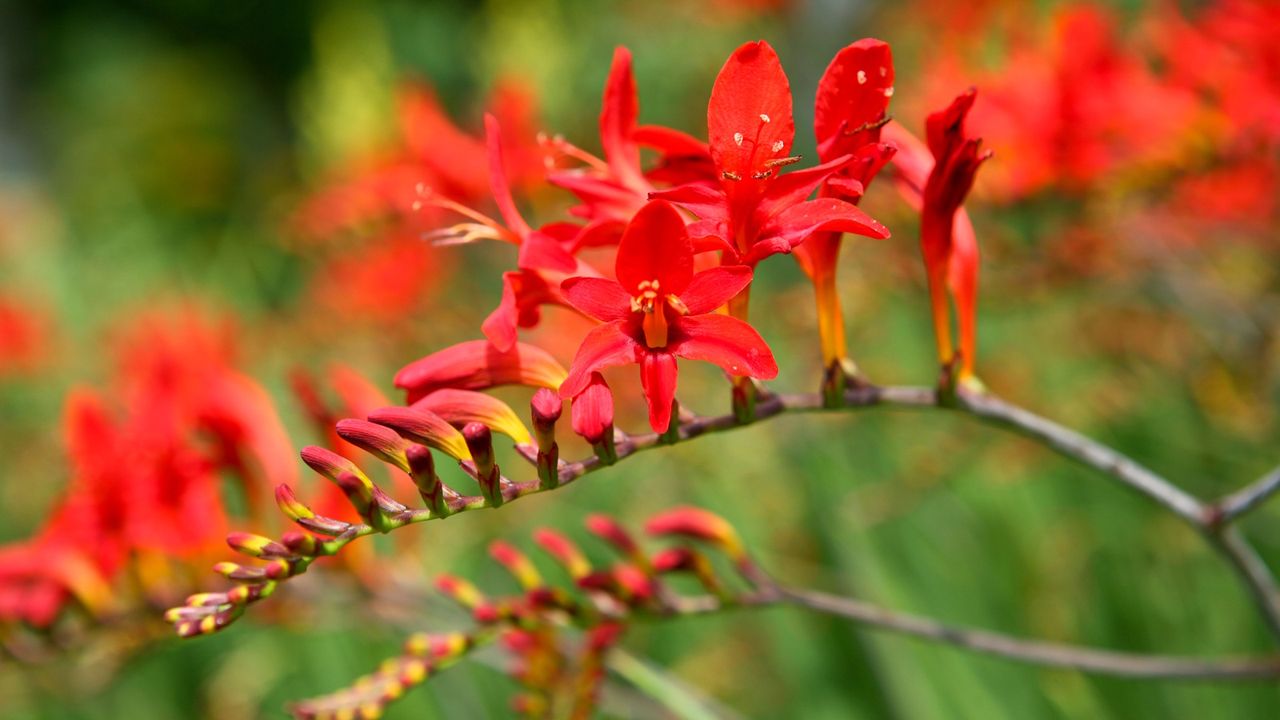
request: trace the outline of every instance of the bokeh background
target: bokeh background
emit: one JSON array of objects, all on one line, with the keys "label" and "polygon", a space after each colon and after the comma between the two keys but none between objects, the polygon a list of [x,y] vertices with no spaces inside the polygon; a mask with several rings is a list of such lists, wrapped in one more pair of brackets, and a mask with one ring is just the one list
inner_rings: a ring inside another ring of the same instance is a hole
[{"label": "bokeh background", "polygon": [[[90,388],[122,423],[151,427],[136,398],[176,385],[192,365],[208,362],[260,384],[292,447],[324,441],[308,386],[339,408],[355,372],[389,397],[395,369],[446,344],[476,337],[510,258],[500,247],[431,248],[404,219],[416,172],[467,183],[484,107],[499,107],[515,133],[556,132],[592,150],[602,85],[614,45],[634,54],[643,119],[704,134],[706,97],[719,66],[740,42],[764,37],[777,47],[794,85],[799,151],[812,158],[812,92],[837,49],[865,35],[893,43],[898,80],[891,113],[910,129],[970,84],[980,88],[973,126],[995,150],[969,204],[983,251],[979,373],[994,391],[1124,450],[1203,498],[1230,492],[1280,462],[1280,60],[1275,6],[1264,2],[841,2],[837,0],[537,0],[236,3],[143,0],[0,2],[0,542],[36,536],[104,438],[74,429],[73,398]],[[485,542],[499,536],[528,548],[531,529],[548,524],[583,539],[582,517],[600,510],[634,522],[672,504],[699,503],[730,518],[780,578],[963,624],[1121,649],[1208,654],[1268,650],[1268,637],[1232,574],[1192,531],[1139,498],[1031,444],[942,413],[792,417],[641,457],[565,490],[406,531],[335,572],[310,572],[224,634],[186,643],[170,638],[154,607],[219,581],[203,568],[226,553],[206,546],[172,566],[131,566],[113,581],[135,609],[40,632],[0,626],[0,718],[279,718],[287,702],[335,690],[395,652],[405,631],[460,622],[421,589],[429,574],[448,570],[497,587],[506,581],[485,557]],[[632,628],[623,647],[711,698],[728,717],[879,718],[1272,718],[1280,707],[1276,685],[1116,680],[1016,665],[779,608]],[[863,205],[895,231],[888,242],[847,240],[841,268],[851,347],[860,366],[879,383],[929,384],[937,373],[913,218],[885,183]],[[820,374],[810,287],[785,256],[762,265],[753,316],[784,367],[778,387],[815,388]],[[497,651],[442,675],[391,708],[389,718],[505,717],[514,686]],[[667,718],[670,711],[616,677],[601,708],[608,717]],[[704,412],[724,411],[729,395],[715,372],[688,367],[681,398]],[[1280,570],[1280,502],[1248,518],[1242,528],[1272,567]],[[540,189],[527,196],[533,217],[552,219],[569,201]],[[255,503],[226,479],[230,527]],[[644,424],[635,406],[621,408],[623,427]],[[202,409],[178,432],[207,432]],[[441,108],[467,137],[438,130]]]}]

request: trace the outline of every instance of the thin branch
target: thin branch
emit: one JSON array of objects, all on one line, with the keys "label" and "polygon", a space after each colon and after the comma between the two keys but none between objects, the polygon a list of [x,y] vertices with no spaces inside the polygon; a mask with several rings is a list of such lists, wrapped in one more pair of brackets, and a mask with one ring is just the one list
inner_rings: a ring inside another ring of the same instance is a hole
[{"label": "thin branch", "polygon": [[1263,618],[1274,636],[1280,637],[1280,589],[1274,576],[1257,552],[1234,527],[1225,527],[1214,533],[1205,533],[1210,542],[1229,562],[1240,578],[1261,611]]},{"label": "thin branch", "polygon": [[1226,526],[1227,522],[1217,506],[1205,504],[1154,472],[1115,450],[1052,421],[989,395],[959,394],[957,408],[994,426],[1009,429],[1036,440],[1066,457],[1098,471],[1147,496],[1183,520],[1203,536],[1228,562],[1252,598],[1271,634],[1280,642],[1280,589],[1273,574],[1246,539],[1233,529]]},{"label": "thin branch", "polygon": [[1228,524],[1256,508],[1280,490],[1280,467],[1277,467],[1254,482],[1243,488],[1222,498],[1216,504],[1221,514],[1221,523]]},{"label": "thin branch", "polygon": [[973,651],[1031,664],[1073,669],[1090,673],[1145,679],[1190,679],[1232,681],[1271,679],[1280,677],[1280,655],[1257,658],[1242,657],[1211,659],[1129,653],[1021,639],[1003,634],[945,624],[931,619],[898,612],[860,601],[810,590],[778,588],[779,601],[820,612],[849,619],[875,628],[908,635]]},{"label": "thin branch", "polygon": [[1062,455],[1092,468],[1147,496],[1199,529],[1203,530],[1208,516],[1204,504],[1151,470],[1113,449],[1059,424],[989,395],[960,394],[958,398],[959,409],[990,424],[1012,430],[1037,440]]}]

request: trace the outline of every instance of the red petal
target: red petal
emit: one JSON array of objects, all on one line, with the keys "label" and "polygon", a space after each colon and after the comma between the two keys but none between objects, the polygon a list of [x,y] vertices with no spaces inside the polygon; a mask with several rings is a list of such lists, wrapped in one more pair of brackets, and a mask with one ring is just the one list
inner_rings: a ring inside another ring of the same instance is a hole
[{"label": "red petal", "polygon": [[679,296],[691,315],[700,315],[712,312],[726,303],[733,297],[739,294],[752,280],[753,272],[749,267],[742,265],[717,267],[695,274],[687,289]]},{"label": "red petal", "polygon": [[632,296],[641,295],[640,284],[657,280],[662,294],[679,294],[686,288],[693,274],[693,248],[682,217],[672,204],[661,200],[648,202],[636,215],[628,225],[620,242],[616,262],[616,275],[621,286]]},{"label": "red petal", "polygon": [[519,250],[517,266],[522,269],[539,270],[543,269],[566,273],[573,272],[578,263],[559,242],[550,236],[540,231],[529,231],[523,237]]},{"label": "red petal", "polygon": [[727,222],[729,215],[729,207],[727,198],[723,190],[702,184],[690,184],[650,193],[649,198],[669,201],[677,204],[696,215],[702,221],[710,220]]},{"label": "red petal", "polygon": [[597,278],[573,277],[563,282],[561,288],[567,302],[581,312],[603,322],[611,322],[625,319],[631,314],[630,305],[631,296],[615,281]]},{"label": "red petal", "polygon": [[559,390],[562,397],[571,398],[581,392],[589,382],[591,374],[606,368],[636,362],[639,344],[623,330],[623,322],[615,321],[595,328],[585,337],[573,360],[568,377],[560,385]]},{"label": "red petal", "polygon": [[912,208],[919,211],[923,202],[923,191],[934,162],[925,144],[915,136],[897,123],[890,123],[884,129],[885,140],[897,149],[892,158],[896,184],[899,192]]},{"label": "red petal", "polygon": [[775,252],[785,252],[799,244],[815,232],[831,231],[848,232],[880,239],[889,237],[889,230],[852,204],[833,198],[818,198],[792,207],[775,217],[762,230],[756,244],[744,259],[747,264],[754,263]]},{"label": "red petal", "polygon": [[851,161],[841,169],[838,175],[828,179],[823,190],[823,194],[856,203],[860,200],[866,188],[886,164],[896,155],[897,147],[887,143],[872,143],[864,146],[855,153]]},{"label": "red petal", "polygon": [[679,336],[674,349],[675,354],[690,359],[712,362],[730,374],[767,379],[775,378],[779,369],[768,346],[758,333],[747,323],[727,315],[707,314],[696,316],[681,317],[675,324]]},{"label": "red petal", "polygon": [[486,338],[501,351],[508,351],[516,343],[519,316],[515,284],[519,284],[519,273],[509,272],[503,274],[503,290],[499,306],[492,311],[482,323],[481,329]]},{"label": "red petal", "polygon": [[708,107],[708,133],[712,157],[719,171],[750,179],[756,173],[767,170],[769,161],[787,157],[794,137],[794,124],[790,86],[777,55],[768,43],[759,40],[739,47],[723,66],[714,84]]},{"label": "red petal", "polygon": [[618,244],[625,227],[625,223],[617,220],[609,219],[602,219],[590,223],[581,230],[574,242],[575,251],[582,248],[614,246]]},{"label": "red petal", "polygon": [[485,119],[486,137],[488,148],[490,183],[494,200],[508,228],[522,239],[530,233],[531,229],[519,212],[514,202],[506,174],[502,145],[500,128],[497,119],[492,115],[486,114]]},{"label": "red petal", "polygon": [[698,221],[686,226],[693,243],[695,255],[710,252],[722,251],[726,261],[735,261],[738,255],[737,248],[731,244],[727,238],[730,237],[726,221]]},{"label": "red petal", "polygon": [[976,90],[971,88],[955,98],[951,104],[943,110],[930,114],[926,120],[926,139],[929,150],[935,158],[944,158],[954,152],[965,139],[964,122],[976,98]]},{"label": "red petal", "polygon": [[578,197],[582,204],[571,208],[569,212],[576,216],[594,220],[603,219],[627,220],[645,203],[648,185],[643,191],[621,185],[617,179],[594,170],[574,169],[547,173],[547,182],[568,190]]},{"label": "red petal", "polygon": [[674,355],[669,352],[650,351],[643,354],[641,361],[641,377],[643,389],[648,403],[649,418],[652,429],[660,434],[669,428],[677,382],[677,363]]},{"label": "red petal", "polygon": [[972,375],[976,352],[976,300],[979,266],[979,253],[974,229],[965,211],[961,208],[955,217],[952,233],[952,250],[947,272],[947,282],[953,297],[959,333],[959,348],[962,355],[963,374]]},{"label": "red petal", "polygon": [[678,130],[663,126],[638,126],[633,132],[633,138],[639,144],[653,149],[664,155],[674,155],[694,157],[708,157],[710,152],[708,145],[693,136]]},{"label": "red petal", "polygon": [[773,216],[807,199],[820,184],[830,176],[843,168],[852,158],[848,156],[844,156],[818,166],[781,175],[767,184],[765,193],[756,212],[756,217],[763,223]]},{"label": "red petal", "polygon": [[518,271],[503,273],[503,292],[500,304],[483,322],[481,330],[498,350],[504,352],[509,351],[516,342],[518,327],[534,327],[540,318],[540,305],[564,302],[554,288],[550,286],[536,272]]},{"label": "red petal", "polygon": [[849,45],[836,54],[819,83],[815,107],[815,130],[820,158],[824,160],[855,152],[866,144],[879,142],[880,127],[870,127],[883,119],[892,93],[894,74],[891,52],[888,44],[868,37]]},{"label": "red petal", "polygon": [[617,47],[605,87],[600,123],[601,140],[606,159],[619,181],[628,186],[645,186],[639,163],[639,149],[632,137],[635,128],[638,111],[637,93],[632,69],[630,52],[625,47]]}]

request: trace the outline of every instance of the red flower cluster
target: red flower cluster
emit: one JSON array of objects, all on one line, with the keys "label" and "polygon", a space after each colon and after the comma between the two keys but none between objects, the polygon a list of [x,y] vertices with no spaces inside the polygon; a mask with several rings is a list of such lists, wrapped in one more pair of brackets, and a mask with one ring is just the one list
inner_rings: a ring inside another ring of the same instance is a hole
[{"label": "red flower cluster", "polygon": [[[1277,180],[1255,172],[1241,173],[1238,166],[1271,167],[1280,136],[1280,67],[1275,37],[1280,18],[1280,5],[1254,0],[1218,0],[1202,4],[1194,17],[1186,17],[1175,3],[1160,3],[1140,15],[1130,30],[1113,10],[1087,2],[1058,7],[1047,25],[1037,23],[1030,5],[997,8],[1009,21],[1002,25],[996,8],[978,9],[973,27],[955,28],[942,41],[956,45],[956,52],[942,54],[926,75],[932,88],[926,98],[944,97],[961,77],[981,84],[985,101],[973,111],[972,126],[993,139],[996,151],[1019,162],[1003,164],[990,175],[987,190],[1009,201],[1048,191],[1080,193],[1169,182],[1170,176],[1188,173],[1198,180],[1207,170],[1222,179],[1203,199],[1219,204],[1224,194],[1241,196],[1241,202],[1227,204],[1233,209],[1270,211],[1274,208],[1253,198],[1276,194]],[[991,64],[990,47],[1008,48],[1001,62]]]},{"label": "red flower cluster", "polygon": [[[736,379],[734,401],[747,409],[755,391],[738,387],[746,378],[773,379],[779,370],[767,343],[748,322],[748,292],[756,265],[772,255],[795,251],[818,290],[825,364],[836,371],[830,397],[839,397],[846,376],[841,317],[834,288],[835,262],[843,232],[884,239],[890,232],[856,206],[867,185],[895,154],[895,145],[880,141],[894,77],[889,46],[871,39],[856,42],[836,55],[822,80],[815,106],[820,165],[786,172],[801,159],[790,154],[795,132],[790,86],[776,53],[766,42],[749,42],[733,52],[716,79],[707,105],[707,143],[673,129],[638,124],[639,105],[628,51],[616,51],[606,85],[599,127],[604,158],[597,157],[559,137],[543,140],[549,154],[548,182],[577,196],[571,219],[533,226],[522,215],[511,190],[498,119],[487,117],[489,183],[499,220],[429,191],[423,193],[422,206],[456,212],[464,221],[428,235],[449,244],[498,239],[517,248],[515,269],[504,273],[502,301],[481,326],[488,340],[454,346],[409,365],[395,379],[416,407],[442,389],[480,390],[511,383],[550,388],[573,402],[573,426],[608,459],[612,442],[613,396],[601,372],[614,366],[637,364],[652,430],[667,432],[677,408],[678,358],[711,362]],[[972,232],[952,234],[951,227],[980,159],[976,142],[963,137],[963,117],[973,99],[970,94],[930,123],[929,147],[939,159],[936,167],[911,152],[898,176],[914,181],[926,216],[924,245],[938,327],[949,327],[946,287],[955,295],[959,307],[965,376],[971,372],[973,356],[973,301],[977,257]],[[549,353],[518,341],[518,331],[538,325],[544,306],[568,308],[599,324],[580,340],[568,372]],[[939,350],[945,364],[953,360],[950,336],[939,333]],[[641,147],[656,151],[656,162],[647,168],[641,161]],[[916,141],[898,133],[905,145]]]},{"label": "red flower cluster", "polygon": [[[418,212],[418,187],[429,187],[439,196],[463,203],[475,203],[487,196],[486,143],[455,125],[428,85],[408,82],[397,92],[400,136],[392,146],[369,157],[354,158],[335,181],[305,200],[293,219],[294,231],[309,242],[324,241],[332,246],[311,281],[310,300],[331,314],[392,322],[417,309],[439,287],[447,269],[447,257],[420,239],[421,233],[440,224],[440,214]],[[542,177],[542,154],[534,140],[536,107],[527,89],[510,78],[497,85],[488,103],[508,131],[503,140],[516,150],[511,169],[520,187],[527,188]]]},{"label": "red flower cluster", "polygon": [[295,478],[291,445],[264,390],[233,368],[225,335],[190,314],[174,324],[146,318],[123,339],[118,375],[109,394],[81,388],[67,398],[65,432],[73,478],[52,514],[32,539],[0,548],[0,621],[20,620],[40,627],[51,623],[71,597],[93,612],[104,611],[122,582],[139,583],[144,591],[162,591],[168,563],[175,559],[200,558],[220,548],[226,531],[222,475],[232,471],[251,510],[263,505],[268,487]]}]

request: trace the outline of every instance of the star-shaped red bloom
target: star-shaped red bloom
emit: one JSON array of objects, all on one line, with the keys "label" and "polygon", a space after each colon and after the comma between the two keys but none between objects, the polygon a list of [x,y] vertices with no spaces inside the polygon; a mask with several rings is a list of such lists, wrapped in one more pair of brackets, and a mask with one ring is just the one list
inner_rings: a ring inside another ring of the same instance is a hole
[{"label": "star-shaped red bloom", "polygon": [[729,58],[715,81],[708,107],[708,132],[712,159],[719,176],[719,188],[695,183],[650,195],[679,203],[700,217],[690,232],[696,237],[717,237],[728,261],[752,265],[772,254],[789,251],[817,231],[849,232],[879,238],[889,237],[886,228],[852,204],[834,197],[808,198],[821,183],[852,161],[846,154],[816,167],[779,175],[780,169],[800,159],[789,155],[795,133],[790,85],[776,53],[768,43],[760,41],[744,44]]},{"label": "star-shaped red bloom", "polygon": [[569,278],[561,287],[567,301],[578,310],[605,323],[587,334],[559,391],[563,397],[574,397],[586,387],[593,372],[617,365],[639,363],[652,429],[661,433],[669,427],[677,377],[676,356],[715,363],[731,375],[771,379],[777,375],[777,365],[766,343],[748,323],[713,312],[751,283],[752,271],[744,266],[724,266],[694,273],[694,248],[681,214],[666,201],[652,201],[641,209],[627,227],[620,242],[616,262],[617,281],[584,277]]}]

